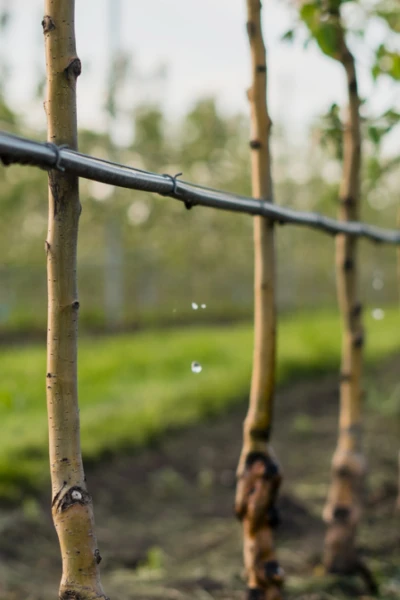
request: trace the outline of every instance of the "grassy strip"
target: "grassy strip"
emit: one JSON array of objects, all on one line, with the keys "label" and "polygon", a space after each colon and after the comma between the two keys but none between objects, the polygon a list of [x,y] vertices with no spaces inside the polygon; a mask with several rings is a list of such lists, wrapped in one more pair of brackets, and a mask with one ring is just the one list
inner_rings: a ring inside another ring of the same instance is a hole
[{"label": "grassy strip", "polygon": [[[79,386],[81,413],[83,454],[86,460],[97,460],[105,455],[148,443],[168,428],[186,425],[221,411],[246,396],[250,380],[252,349],[252,329],[247,325],[226,327],[208,327],[146,332],[107,338],[81,340],[79,356]],[[25,492],[34,493],[48,481],[47,430],[45,399],[45,348],[43,344],[1,350],[0,408],[1,424],[0,471],[0,500],[18,501]],[[299,376],[308,376],[339,368],[340,330],[338,318],[333,312],[314,311],[287,316],[280,321],[278,382],[282,383]],[[385,318],[379,322],[367,317],[368,339],[366,349],[368,362],[376,362],[400,349],[398,330],[399,313],[397,309],[385,310]],[[201,373],[196,374],[191,371],[191,361],[198,361],[203,367]]]}]

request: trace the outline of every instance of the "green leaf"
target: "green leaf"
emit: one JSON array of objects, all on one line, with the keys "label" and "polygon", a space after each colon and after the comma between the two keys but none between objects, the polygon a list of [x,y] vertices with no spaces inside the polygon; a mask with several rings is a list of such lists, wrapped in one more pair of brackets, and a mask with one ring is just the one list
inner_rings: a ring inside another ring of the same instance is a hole
[{"label": "green leaf", "polygon": [[396,81],[400,80],[400,54],[398,53],[393,53],[392,56],[392,67],[389,72],[389,73],[393,79],[398,80]]},{"label": "green leaf", "polygon": [[381,69],[380,69],[379,65],[375,64],[372,68],[371,70],[371,74],[374,80],[375,81],[376,81],[378,77],[381,73]]},{"label": "green leaf", "polygon": [[317,4],[313,2],[307,3],[302,6],[300,10],[300,17],[308,26],[311,30],[315,25],[315,23],[318,23],[320,16],[320,10]]},{"label": "green leaf", "polygon": [[[310,33],[312,38],[316,41],[323,53],[333,58],[337,52],[338,40],[338,33],[337,24],[334,19],[330,21],[323,20],[324,13],[320,2],[310,2],[303,5],[300,10],[300,18],[306,25]],[[338,0],[338,6],[341,2]]]},{"label": "green leaf", "polygon": [[380,117],[386,119],[389,124],[391,124],[391,126],[395,125],[400,122],[400,113],[399,113],[393,109],[389,109]]},{"label": "green leaf", "polygon": [[315,33],[315,38],[322,51],[327,55],[333,58],[337,52],[338,48],[338,31],[337,26],[331,23],[321,23],[320,27]]},{"label": "green leaf", "polygon": [[366,169],[368,178],[372,184],[376,184],[379,179],[381,175],[381,165],[379,159],[375,156],[367,157],[366,164]]},{"label": "green leaf", "polygon": [[368,135],[373,144],[378,145],[380,144],[382,132],[375,126],[369,126],[368,129]]}]

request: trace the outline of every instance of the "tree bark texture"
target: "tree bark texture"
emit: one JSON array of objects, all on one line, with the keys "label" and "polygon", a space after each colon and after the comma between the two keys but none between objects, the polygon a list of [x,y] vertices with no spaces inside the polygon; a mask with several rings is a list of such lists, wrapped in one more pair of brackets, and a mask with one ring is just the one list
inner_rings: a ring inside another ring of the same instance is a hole
[{"label": "tree bark texture", "polygon": [[[328,526],[324,550],[324,563],[328,571],[343,574],[361,574],[369,587],[373,592],[375,586],[370,573],[359,557],[355,546],[357,529],[362,512],[364,483],[366,471],[366,465],[361,446],[362,356],[364,337],[361,314],[362,308],[358,297],[357,238],[340,234],[336,240],[336,274],[338,301],[342,323],[342,352],[340,382],[340,401],[338,442],[332,463],[332,480],[324,513],[324,519]],[[360,214],[360,175],[361,161],[360,102],[354,58],[346,43],[344,30],[337,3],[328,1],[328,17],[335,26],[337,53],[335,57],[342,65],[345,71],[349,101],[346,120],[343,125],[343,170],[339,196],[339,219],[343,221],[359,220]]]},{"label": "tree bark texture", "polygon": [[[275,504],[281,480],[280,468],[274,456],[270,442],[275,383],[276,327],[274,234],[272,221],[259,217],[254,217],[255,289],[255,319],[253,367],[249,408],[244,424],[243,445],[237,472],[237,486],[235,504],[236,514],[243,524],[244,556],[249,600],[279,600],[282,596],[283,572],[277,561],[274,545],[273,530],[278,523],[278,516]],[[251,52],[252,74],[252,84],[248,94],[251,110],[251,139],[252,189],[253,196],[271,202],[273,198],[270,164],[269,138],[271,123],[267,110],[266,87],[267,65],[261,26],[261,0],[247,0],[247,29]]]},{"label": "tree bark texture", "polygon": [[[62,557],[62,578],[58,596],[63,600],[95,600],[105,597],[100,581],[99,570],[100,556],[95,535],[92,502],[86,486],[80,447],[80,432],[77,387],[77,327],[79,303],[77,293],[76,263],[78,224],[81,209],[79,199],[78,178],[55,169],[49,172],[49,220],[46,244],[48,279],[48,343],[47,366],[47,399],[49,426],[50,463],[52,487],[52,516],[59,540]],[[47,95],[45,105],[48,124],[48,142],[77,149],[76,82],[81,70],[81,63],[76,53],[74,25],[74,0],[45,0],[45,15],[42,23],[45,41],[47,77]]]}]

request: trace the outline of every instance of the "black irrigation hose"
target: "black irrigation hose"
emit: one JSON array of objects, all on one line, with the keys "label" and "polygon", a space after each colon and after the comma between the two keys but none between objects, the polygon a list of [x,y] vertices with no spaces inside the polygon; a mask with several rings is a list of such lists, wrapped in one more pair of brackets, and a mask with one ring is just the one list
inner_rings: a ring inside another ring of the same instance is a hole
[{"label": "black irrigation hose", "polygon": [[56,168],[76,175],[83,178],[97,181],[119,187],[144,191],[172,197],[184,203],[187,209],[197,205],[212,207],[217,209],[262,216],[280,224],[288,223],[310,227],[334,235],[341,233],[364,238],[376,242],[400,245],[400,231],[380,228],[355,221],[349,222],[340,222],[317,213],[294,210],[249,197],[245,197],[188,183],[177,179],[178,175],[161,175],[121,165],[79,153],[64,147],[59,147],[53,144],[36,142],[0,131],[0,158],[4,165],[15,163],[36,166],[47,170]]}]

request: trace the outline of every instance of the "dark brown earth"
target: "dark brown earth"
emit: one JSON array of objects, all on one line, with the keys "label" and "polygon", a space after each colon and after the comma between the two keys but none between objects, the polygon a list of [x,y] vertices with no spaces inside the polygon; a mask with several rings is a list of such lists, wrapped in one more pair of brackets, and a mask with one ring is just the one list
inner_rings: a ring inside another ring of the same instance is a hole
[{"label": "dark brown earth", "polygon": [[[241,442],[241,426],[247,405],[244,400],[227,414],[183,431],[169,433],[154,446],[133,455],[117,456],[87,470],[89,487],[94,499],[99,545],[102,556],[102,580],[108,595],[114,600],[142,599],[147,600],[235,600],[243,597],[244,585],[242,577],[240,527],[232,515],[235,469]],[[284,469],[285,480],[280,499],[282,524],[277,533],[280,561],[287,574],[287,597],[291,599],[328,600],[357,597],[367,598],[362,582],[354,578],[342,579],[324,575],[319,564],[324,528],[320,517],[329,479],[329,466],[336,439],[337,403],[337,380],[332,375],[308,381],[301,381],[281,389],[277,396],[276,424],[274,433],[275,449]],[[361,552],[376,575],[381,587],[381,599],[400,599],[400,518],[394,511],[397,489],[397,456],[400,445],[399,407],[397,414],[368,410],[365,432],[365,447],[370,466],[367,504],[359,539]],[[60,571],[58,545],[49,514],[48,490],[39,501],[27,500],[23,508],[1,512],[0,517],[0,598],[8,600],[52,600],[56,598]],[[376,395],[382,393],[382,407],[394,390],[400,373],[400,358],[396,357],[368,374],[367,387]]]}]

